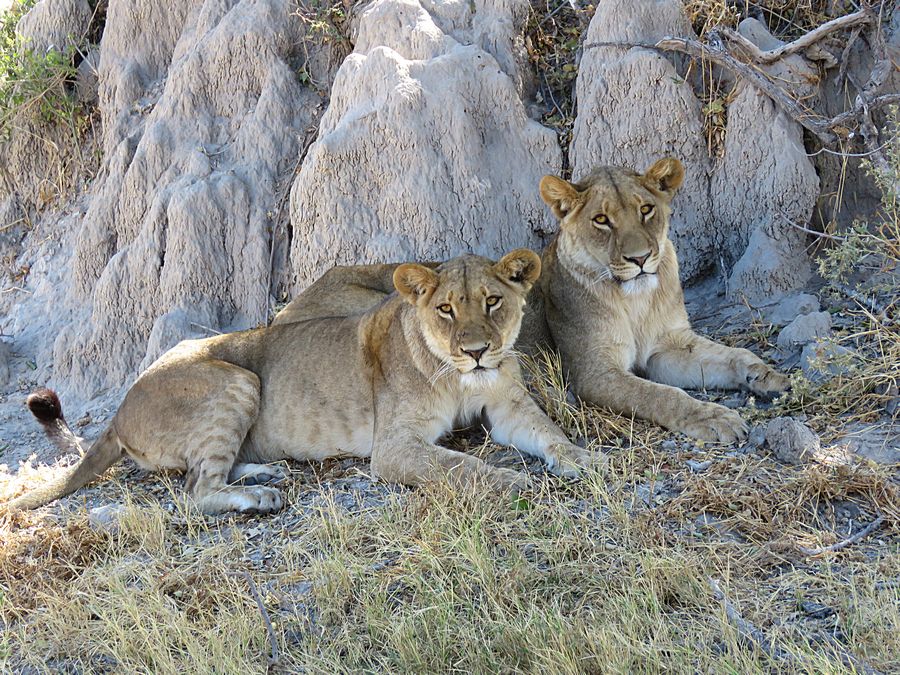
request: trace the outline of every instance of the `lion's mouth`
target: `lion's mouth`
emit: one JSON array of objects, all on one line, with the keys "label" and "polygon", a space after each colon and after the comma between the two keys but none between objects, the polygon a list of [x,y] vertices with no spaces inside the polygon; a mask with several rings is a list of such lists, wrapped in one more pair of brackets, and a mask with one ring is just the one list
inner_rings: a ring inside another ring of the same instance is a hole
[{"label": "lion's mouth", "polygon": [[620,284],[622,284],[639,279],[645,277],[653,277],[657,276],[657,272],[650,272],[642,270],[639,273],[632,277],[626,278],[616,277],[616,281]]}]

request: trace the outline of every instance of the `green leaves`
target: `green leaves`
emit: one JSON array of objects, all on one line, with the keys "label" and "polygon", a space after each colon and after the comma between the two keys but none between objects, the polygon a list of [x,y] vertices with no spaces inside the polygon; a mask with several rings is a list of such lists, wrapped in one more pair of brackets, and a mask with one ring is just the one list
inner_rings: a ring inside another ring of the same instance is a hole
[{"label": "green leaves", "polygon": [[35,4],[35,0],[14,3],[10,9],[0,17],[0,136],[8,138],[12,130],[14,118],[20,113],[30,113],[32,117],[46,123],[63,122],[70,125],[81,108],[68,88],[76,74],[74,61],[77,50],[73,44],[64,50],[51,49],[44,53],[31,49],[25,40],[15,32],[20,18]]}]

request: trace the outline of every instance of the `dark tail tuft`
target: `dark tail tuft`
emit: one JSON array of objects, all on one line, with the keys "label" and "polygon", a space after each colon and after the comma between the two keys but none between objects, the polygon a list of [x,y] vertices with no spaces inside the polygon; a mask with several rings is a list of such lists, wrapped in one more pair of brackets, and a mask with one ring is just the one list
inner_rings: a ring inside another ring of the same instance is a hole
[{"label": "dark tail tuft", "polygon": [[46,388],[41,388],[36,390],[28,396],[26,404],[31,412],[40,423],[44,425],[49,425],[58,420],[64,420],[61,403],[57,395],[53,390]]}]

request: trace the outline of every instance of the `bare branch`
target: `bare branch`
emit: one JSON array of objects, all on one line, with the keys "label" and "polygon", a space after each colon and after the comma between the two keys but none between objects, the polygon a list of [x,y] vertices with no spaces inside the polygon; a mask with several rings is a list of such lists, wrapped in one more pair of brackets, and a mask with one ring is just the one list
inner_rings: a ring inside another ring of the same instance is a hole
[{"label": "bare branch", "polygon": [[845,241],[845,237],[830,234],[825,232],[813,230],[803,226],[795,222],[786,215],[783,211],[779,211],[783,219],[789,226],[819,238],[823,238],[839,242]]},{"label": "bare branch", "polygon": [[884,522],[884,516],[879,516],[864,528],[851,536],[841,541],[829,546],[816,548],[798,547],[801,552],[807,556],[816,556],[828,552],[836,552],[863,539],[874,531]]},{"label": "bare branch", "polygon": [[278,644],[270,618],[260,596],[256,585],[250,574],[245,570],[230,573],[234,576],[240,576],[245,579],[249,588],[251,594],[259,610],[264,622],[270,644],[271,652],[268,660],[268,664],[270,668],[279,664],[280,660],[280,654]]},{"label": "bare branch", "polygon": [[821,39],[834,32],[849,28],[853,28],[869,24],[872,20],[871,12],[865,8],[856,12],[833,19],[793,41],[775,49],[763,51],[754,43],[742,35],[733,30],[726,28],[718,28],[719,32],[728,40],[735,43],[755,61],[761,64],[771,64],[780,59],[808,48]]}]

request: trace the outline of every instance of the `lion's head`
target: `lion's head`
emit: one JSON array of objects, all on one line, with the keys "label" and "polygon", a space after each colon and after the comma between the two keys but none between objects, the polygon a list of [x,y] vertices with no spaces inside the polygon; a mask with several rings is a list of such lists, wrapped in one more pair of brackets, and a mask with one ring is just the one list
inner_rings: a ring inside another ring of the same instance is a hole
[{"label": "lion's head", "polygon": [[560,220],[560,246],[564,255],[592,280],[611,279],[618,281],[626,291],[656,287],[656,274],[668,232],[671,199],[684,180],[683,165],[675,158],[662,158],[642,174],[623,167],[599,167],[581,181],[573,184],[555,176],[545,176],[540,183],[540,195]]},{"label": "lion's head", "polygon": [[528,249],[518,249],[506,255],[498,263],[476,255],[463,255],[432,269],[413,263],[399,265],[393,275],[394,285],[401,296],[415,307],[425,339],[431,352],[443,362],[456,368],[460,373],[489,372],[498,367],[515,343],[521,324],[526,295],[540,274],[541,265],[539,256]]}]

